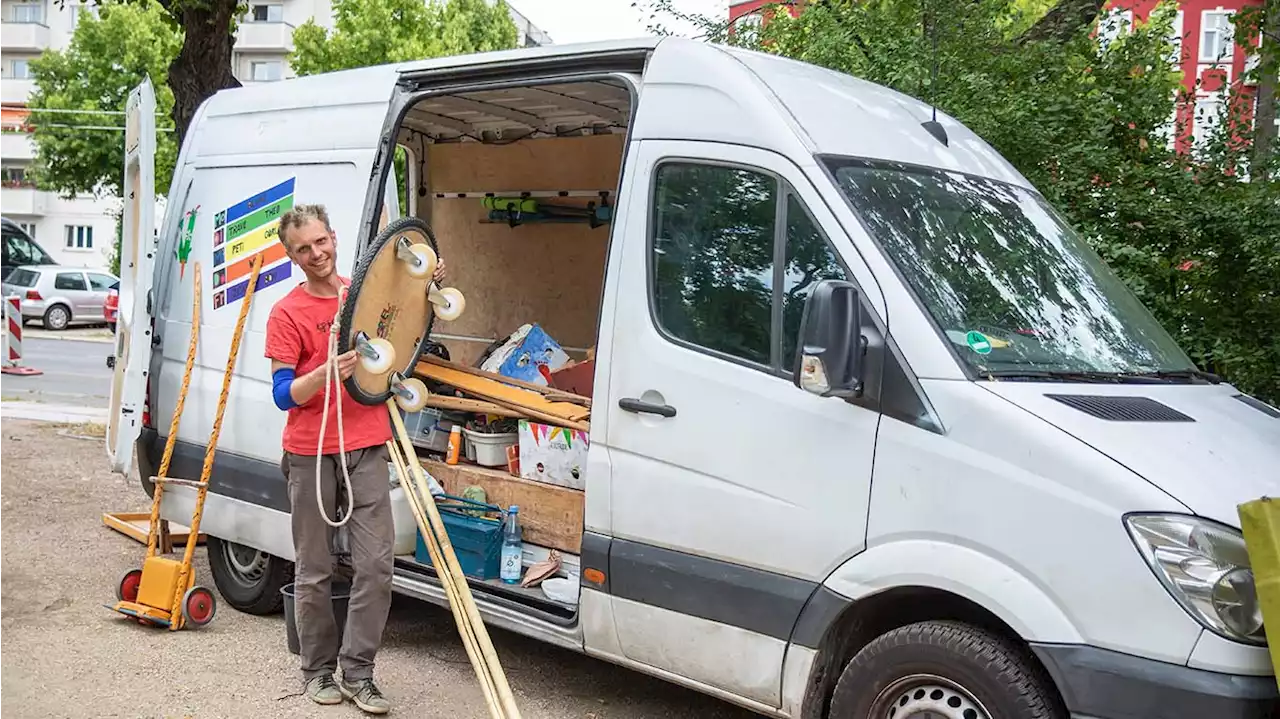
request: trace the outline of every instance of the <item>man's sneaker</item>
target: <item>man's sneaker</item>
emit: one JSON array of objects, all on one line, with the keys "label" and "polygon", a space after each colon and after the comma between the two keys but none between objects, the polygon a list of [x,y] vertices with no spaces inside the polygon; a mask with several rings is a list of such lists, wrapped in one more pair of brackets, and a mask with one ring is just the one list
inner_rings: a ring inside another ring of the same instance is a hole
[{"label": "man's sneaker", "polygon": [[381,693],[371,678],[348,681],[344,678],[339,685],[342,694],[353,701],[358,707],[366,712],[374,714],[387,714],[390,710],[390,703]]},{"label": "man's sneaker", "polygon": [[308,698],[319,704],[326,705],[333,705],[340,704],[343,700],[343,695],[338,685],[331,674],[325,674],[309,679],[305,684],[305,692]]}]

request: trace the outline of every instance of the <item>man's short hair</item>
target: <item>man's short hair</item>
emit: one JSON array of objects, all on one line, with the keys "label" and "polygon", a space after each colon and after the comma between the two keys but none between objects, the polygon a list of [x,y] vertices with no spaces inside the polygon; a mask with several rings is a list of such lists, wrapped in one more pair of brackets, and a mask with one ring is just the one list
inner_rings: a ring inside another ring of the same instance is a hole
[{"label": "man's short hair", "polygon": [[286,236],[289,229],[301,227],[312,220],[320,221],[328,231],[332,232],[326,209],[323,204],[302,204],[296,205],[281,216],[278,231],[280,241],[285,245],[287,249],[291,249]]}]

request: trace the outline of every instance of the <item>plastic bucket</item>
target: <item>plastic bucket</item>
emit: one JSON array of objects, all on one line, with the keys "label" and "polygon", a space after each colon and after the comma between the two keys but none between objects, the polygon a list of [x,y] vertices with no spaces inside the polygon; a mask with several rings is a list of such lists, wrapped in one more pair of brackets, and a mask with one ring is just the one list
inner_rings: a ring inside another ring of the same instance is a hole
[{"label": "plastic bucket", "polygon": [[[284,599],[284,612],[286,624],[286,634],[288,649],[291,653],[296,655],[300,653],[300,642],[297,630],[295,605],[294,584],[290,583],[280,589]],[[343,638],[350,594],[350,586],[340,582],[334,582],[331,586],[332,605],[338,632],[338,641],[340,646]]]}]

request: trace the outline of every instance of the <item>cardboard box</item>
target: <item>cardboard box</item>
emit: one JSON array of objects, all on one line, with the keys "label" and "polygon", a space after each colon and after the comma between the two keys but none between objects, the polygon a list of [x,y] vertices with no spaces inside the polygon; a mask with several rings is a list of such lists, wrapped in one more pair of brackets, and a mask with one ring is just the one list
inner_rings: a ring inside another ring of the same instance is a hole
[{"label": "cardboard box", "polygon": [[520,419],[519,424],[519,458],[520,476],[525,479],[581,490],[585,490],[585,477],[589,438],[585,432]]}]

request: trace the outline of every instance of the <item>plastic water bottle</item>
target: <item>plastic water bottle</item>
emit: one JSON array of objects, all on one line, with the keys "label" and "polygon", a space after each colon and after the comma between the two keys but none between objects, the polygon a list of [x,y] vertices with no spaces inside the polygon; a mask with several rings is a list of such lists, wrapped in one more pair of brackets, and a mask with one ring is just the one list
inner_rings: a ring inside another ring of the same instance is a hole
[{"label": "plastic water bottle", "polygon": [[503,540],[501,550],[500,579],[507,584],[519,584],[522,574],[522,531],[518,518],[518,505],[511,505],[504,521],[503,532]]}]

